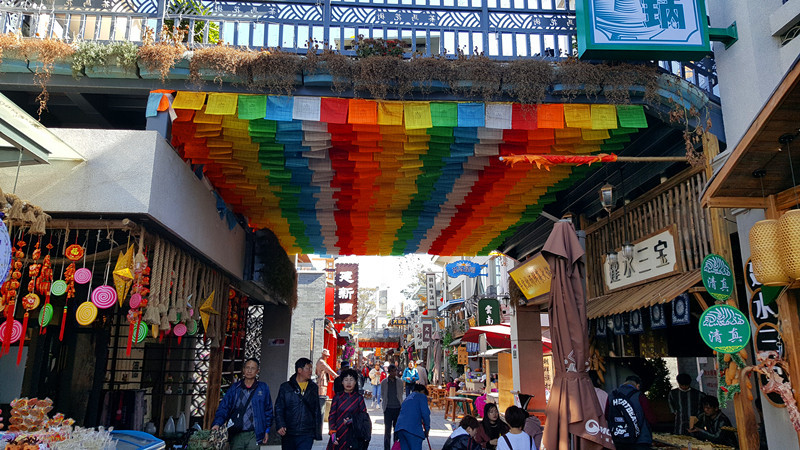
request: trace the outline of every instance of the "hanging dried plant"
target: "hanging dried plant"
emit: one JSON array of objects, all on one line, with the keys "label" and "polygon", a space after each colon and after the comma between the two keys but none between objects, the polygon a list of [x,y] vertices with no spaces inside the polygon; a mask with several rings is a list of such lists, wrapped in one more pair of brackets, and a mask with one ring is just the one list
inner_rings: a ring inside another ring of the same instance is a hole
[{"label": "hanging dried plant", "polygon": [[151,71],[159,71],[162,83],[168,76],[170,71],[181,58],[184,53],[187,49],[183,42],[188,32],[188,29],[175,27],[171,29],[165,24],[159,34],[159,38],[157,42],[155,40],[155,31],[146,26],[142,45],[138,50],[138,61],[147,69]]},{"label": "hanging dried plant", "polygon": [[547,92],[553,82],[554,74],[553,66],[550,62],[538,59],[517,59],[508,64],[504,80],[509,84],[510,94],[520,102],[526,104],[542,103],[547,96]]},{"label": "hanging dried plant", "polygon": [[651,103],[657,101],[658,73],[657,68],[651,65],[623,63],[609,66],[605,65],[603,67],[606,71],[606,75],[604,78],[603,94],[608,102],[614,104],[628,104],[631,100],[631,91],[636,90],[643,89],[642,94],[646,103]]},{"label": "hanging dried plant", "polygon": [[38,114],[40,119],[42,114],[47,108],[47,104],[49,100],[49,92],[47,88],[49,82],[51,78],[54,65],[57,61],[65,61],[75,53],[75,49],[67,43],[57,39],[44,39],[35,38],[22,40],[19,47],[22,55],[29,61],[35,61],[39,63],[36,67],[33,78],[35,84],[42,89],[36,99],[38,106]]},{"label": "hanging dried plant", "polygon": [[301,72],[302,60],[298,55],[281,51],[279,48],[275,50],[255,52],[241,64],[241,68],[247,71],[248,86],[254,90],[291,95],[296,88],[297,76]]},{"label": "hanging dried plant", "polygon": [[18,35],[10,32],[8,33],[0,34],[0,64],[2,64],[2,59],[3,55],[7,55],[18,56],[20,51],[20,45],[21,41]]},{"label": "hanging dried plant", "polygon": [[562,61],[556,63],[556,83],[561,84],[562,88],[561,95],[563,100],[570,102],[582,94],[589,98],[596,99],[598,95],[601,91],[605,80],[605,72],[602,66],[586,62],[583,62],[574,57],[570,57]]},{"label": "hanging dried plant", "polygon": [[190,70],[189,81],[195,84],[200,85],[204,84],[203,75],[214,76],[213,81],[221,86],[226,76],[230,76],[234,77],[241,74],[242,62],[253,56],[248,50],[224,45],[217,45],[195,50],[190,61]]},{"label": "hanging dried plant", "polygon": [[404,62],[397,57],[391,56],[372,56],[358,60],[354,78],[356,92],[361,91],[367,91],[373,99],[386,99],[389,91],[395,89],[403,77],[399,76],[404,68]]},{"label": "hanging dried plant", "polygon": [[504,77],[505,65],[495,60],[485,56],[476,49],[474,54],[468,57],[459,49],[458,58],[453,61],[454,69],[458,76],[458,80],[452,85],[454,94],[464,96],[481,98],[485,101],[489,101],[499,96],[501,92],[501,81]]},{"label": "hanging dried plant", "polygon": [[401,97],[413,89],[418,90],[422,95],[427,95],[437,89],[449,89],[455,82],[457,75],[453,62],[449,60],[443,55],[439,56],[427,57],[416,56],[405,63],[404,77],[400,81],[398,85],[398,96]]},{"label": "hanging dried plant", "polygon": [[334,50],[327,44],[316,41],[309,41],[309,48],[304,61],[302,65],[304,72],[310,75],[319,74],[327,72],[332,77],[332,90],[339,95],[353,87],[353,76],[356,71],[355,62],[350,58]]}]

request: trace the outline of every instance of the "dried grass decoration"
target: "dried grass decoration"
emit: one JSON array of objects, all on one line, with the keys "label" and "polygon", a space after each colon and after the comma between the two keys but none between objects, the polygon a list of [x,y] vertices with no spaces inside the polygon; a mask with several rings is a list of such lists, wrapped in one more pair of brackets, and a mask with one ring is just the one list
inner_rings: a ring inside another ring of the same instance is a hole
[{"label": "dried grass decoration", "polygon": [[331,76],[332,82],[332,89],[335,93],[340,94],[352,88],[353,82],[353,75],[355,71],[355,62],[350,58],[332,49],[328,44],[324,44],[320,48],[320,42],[315,41],[309,41],[308,50],[302,65],[304,72],[308,75],[315,75],[326,72]]},{"label": "dried grass decoration", "polygon": [[75,49],[70,45],[58,39],[53,39],[49,38],[43,39],[36,37],[37,38],[24,39],[19,42],[19,51],[24,58],[29,61],[35,61],[40,64],[35,65],[34,78],[34,83],[42,89],[36,99],[39,106],[37,111],[40,119],[42,114],[47,108],[47,104],[49,100],[49,93],[47,87],[50,80],[54,66],[56,62],[64,62],[74,55]]},{"label": "dried grass decoration", "polygon": [[248,52],[247,56],[241,65],[240,74],[246,77],[249,88],[253,90],[290,95],[294,92],[303,65],[300,56],[282,51],[278,49],[254,52]]},{"label": "dried grass decoration", "polygon": [[220,45],[197,49],[193,53],[190,63],[190,70],[189,81],[200,86],[204,84],[203,76],[213,76],[213,81],[221,86],[226,78],[237,77],[240,73],[242,62],[249,57],[248,50],[220,44]]},{"label": "dried grass decoration", "polygon": [[551,62],[538,59],[518,59],[509,63],[506,72],[505,82],[509,84],[508,88],[513,96],[521,103],[526,104],[533,104],[542,103],[546,99],[547,93],[554,79],[554,70]]},{"label": "dried grass decoration", "polygon": [[168,77],[170,71],[181,58],[187,49],[183,42],[188,32],[188,28],[175,27],[171,28],[165,25],[160,32],[158,41],[155,41],[155,31],[147,26],[144,33],[143,44],[138,50],[138,60],[146,68],[151,71],[159,71],[163,83]]}]

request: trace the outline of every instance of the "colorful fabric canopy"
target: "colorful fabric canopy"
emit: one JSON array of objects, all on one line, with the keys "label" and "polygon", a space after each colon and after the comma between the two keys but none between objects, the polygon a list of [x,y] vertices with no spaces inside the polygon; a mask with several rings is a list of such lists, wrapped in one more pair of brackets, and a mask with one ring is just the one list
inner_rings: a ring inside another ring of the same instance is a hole
[{"label": "colorful fabric canopy", "polygon": [[[383,255],[413,253],[448,255],[488,254],[522,225],[536,220],[544,205],[554,200],[554,193],[569,186],[587,172],[588,168],[545,164],[546,171],[527,164],[508,164],[499,158],[521,155],[543,155],[583,156],[622,150],[631,134],[648,125],[641,106],[553,104],[533,105],[463,102],[399,102],[333,98],[224,94],[180,91],[171,104],[172,143],[184,159],[200,167],[230,209],[245,216],[254,228],[270,227],[288,253]],[[157,114],[163,98],[151,94],[149,115]]]}]

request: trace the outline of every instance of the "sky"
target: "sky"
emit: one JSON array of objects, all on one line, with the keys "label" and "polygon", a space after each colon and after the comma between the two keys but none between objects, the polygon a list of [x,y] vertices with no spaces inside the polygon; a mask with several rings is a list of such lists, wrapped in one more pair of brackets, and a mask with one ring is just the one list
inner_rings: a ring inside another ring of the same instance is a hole
[{"label": "sky", "polygon": [[336,258],[336,263],[359,263],[359,287],[384,287],[388,289],[388,300],[387,305],[389,310],[398,309],[404,298],[400,291],[415,279],[413,267],[418,267],[421,272],[429,271],[441,273],[443,269],[432,263],[433,256],[412,254],[403,256],[348,256]]}]

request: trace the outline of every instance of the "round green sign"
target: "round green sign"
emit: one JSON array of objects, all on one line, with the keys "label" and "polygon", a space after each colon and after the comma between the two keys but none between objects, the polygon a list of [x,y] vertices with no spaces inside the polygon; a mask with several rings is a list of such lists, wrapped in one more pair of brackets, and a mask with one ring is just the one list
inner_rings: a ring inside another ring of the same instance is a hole
[{"label": "round green sign", "polygon": [[701,316],[699,322],[699,332],[705,343],[714,350],[720,353],[736,353],[745,347],[751,338],[750,325],[748,318],[739,310],[729,305],[722,304],[711,306]]},{"label": "round green sign", "polygon": [[708,293],[717,300],[726,300],[732,295],[734,283],[732,270],[726,261],[720,255],[710,254],[703,259],[701,274],[703,283]]}]

